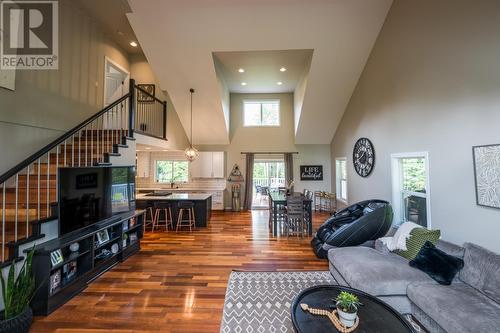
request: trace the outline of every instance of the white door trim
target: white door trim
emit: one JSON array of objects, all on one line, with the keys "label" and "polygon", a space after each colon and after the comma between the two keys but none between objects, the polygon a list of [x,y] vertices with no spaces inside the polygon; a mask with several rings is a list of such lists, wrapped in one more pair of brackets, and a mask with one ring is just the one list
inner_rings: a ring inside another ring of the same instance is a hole
[{"label": "white door trim", "polygon": [[103,107],[106,107],[106,98],[107,94],[106,75],[107,74],[106,69],[108,64],[110,64],[126,74],[126,77],[124,81],[124,85],[126,93],[128,93],[129,87],[130,86],[126,83],[130,80],[130,72],[122,66],[117,63],[107,56],[104,56],[104,61],[103,82]]}]

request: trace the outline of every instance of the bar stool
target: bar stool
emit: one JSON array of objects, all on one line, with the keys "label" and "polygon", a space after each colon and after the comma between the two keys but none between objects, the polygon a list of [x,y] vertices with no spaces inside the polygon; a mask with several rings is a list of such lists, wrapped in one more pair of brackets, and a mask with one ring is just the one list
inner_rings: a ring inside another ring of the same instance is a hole
[{"label": "bar stool", "polygon": [[[179,211],[178,215],[178,219],[176,228],[176,232],[178,232],[179,228],[185,227],[189,227],[190,232],[193,230],[191,229],[195,227],[195,220],[194,203],[189,201],[180,201],[178,204]],[[187,212],[188,218],[189,219],[184,219],[184,216]]]},{"label": "bar stool", "polygon": [[321,199],[323,195],[323,192],[319,191],[314,191],[314,210],[316,211],[320,211],[321,209]]},{"label": "bar stool", "polygon": [[[144,226],[143,224],[144,229],[144,233],[146,231],[146,227],[150,225],[152,226],[152,231],[154,227],[154,223],[155,219],[153,209],[154,209],[153,204],[149,204],[148,202],[148,206],[145,209]],[[148,218],[148,212],[149,214],[149,221]]]},{"label": "bar stool", "polygon": [[[172,214],[171,205],[170,203],[162,202],[155,202],[154,206],[155,208],[155,215],[152,230],[153,231],[158,227],[164,226],[166,231],[170,230],[169,229],[170,226],[172,230],[174,229],[173,222]],[[164,213],[165,218],[161,221],[161,214],[162,210]]]}]

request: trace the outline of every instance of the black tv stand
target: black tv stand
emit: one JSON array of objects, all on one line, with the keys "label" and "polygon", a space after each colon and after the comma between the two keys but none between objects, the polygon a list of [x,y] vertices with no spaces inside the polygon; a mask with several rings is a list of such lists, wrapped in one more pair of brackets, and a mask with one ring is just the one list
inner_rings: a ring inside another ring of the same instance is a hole
[{"label": "black tv stand", "polygon": [[[65,303],[86,288],[88,284],[97,278],[102,274],[140,250],[140,240],[143,236],[144,226],[144,211],[136,211],[123,214],[110,220],[49,241],[36,246],[33,261],[33,271],[35,275],[36,287],[36,292],[32,301],[31,306],[35,315],[47,315]],[[77,251],[72,251],[69,246],[78,242],[79,247]],[[60,259],[53,262],[52,257]]]}]

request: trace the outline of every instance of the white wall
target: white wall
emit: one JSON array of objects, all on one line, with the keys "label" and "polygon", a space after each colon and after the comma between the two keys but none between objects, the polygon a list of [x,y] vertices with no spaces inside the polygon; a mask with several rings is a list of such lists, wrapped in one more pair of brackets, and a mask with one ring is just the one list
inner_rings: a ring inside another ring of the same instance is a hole
[{"label": "white wall", "polygon": [[128,55],[115,44],[104,32],[102,28],[73,3],[69,0],[61,0],[59,7],[59,70],[17,70],[16,75],[16,90],[12,91],[0,88],[0,150],[2,154],[0,161],[0,174],[6,171],[62,134],[103,107],[104,60],[106,56],[125,68],[129,68]]},{"label": "white wall", "polygon": [[[390,153],[429,151],[432,227],[442,230],[442,238],[459,243],[470,241],[500,252],[500,210],[477,206],[475,199],[472,146],[500,142],[500,42],[500,1],[434,0],[406,1],[396,0],[393,5],[331,145],[333,166],[335,157],[347,156],[349,203],[370,198],[391,199]],[[369,137],[375,145],[376,161],[374,172],[367,178],[358,177],[352,166],[352,151],[354,143],[360,137]],[[335,188],[334,176],[331,184]]]},{"label": "white wall", "polygon": [[[294,94],[290,93],[283,94],[230,94],[230,145],[201,146],[197,147],[203,151],[226,151],[226,179],[234,164],[238,164],[242,173],[245,174],[245,156],[240,152],[299,152],[294,157],[294,168],[295,190],[300,192],[304,189],[330,191],[331,187],[331,158],[329,145],[295,145],[294,140]],[[243,127],[243,103],[244,99],[280,99],[280,112],[281,127]],[[300,181],[299,165],[323,165],[324,175],[324,181]],[[227,192],[225,196],[226,207],[230,207],[230,196]],[[230,190],[230,182],[227,189]]]}]

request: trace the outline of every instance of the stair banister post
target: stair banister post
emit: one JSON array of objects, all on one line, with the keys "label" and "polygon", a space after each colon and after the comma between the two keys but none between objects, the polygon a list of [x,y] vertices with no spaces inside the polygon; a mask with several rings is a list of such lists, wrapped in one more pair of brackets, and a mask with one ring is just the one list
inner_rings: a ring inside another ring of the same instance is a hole
[{"label": "stair banister post", "polygon": [[130,83],[129,94],[130,94],[129,101],[129,110],[128,129],[129,135],[130,137],[134,137],[135,117],[136,103],[135,105],[136,98],[135,85],[135,81],[134,79],[130,79]]},{"label": "stair banister post", "polygon": [[167,137],[167,102],[165,101],[163,101],[163,135],[163,139],[166,139]]}]

